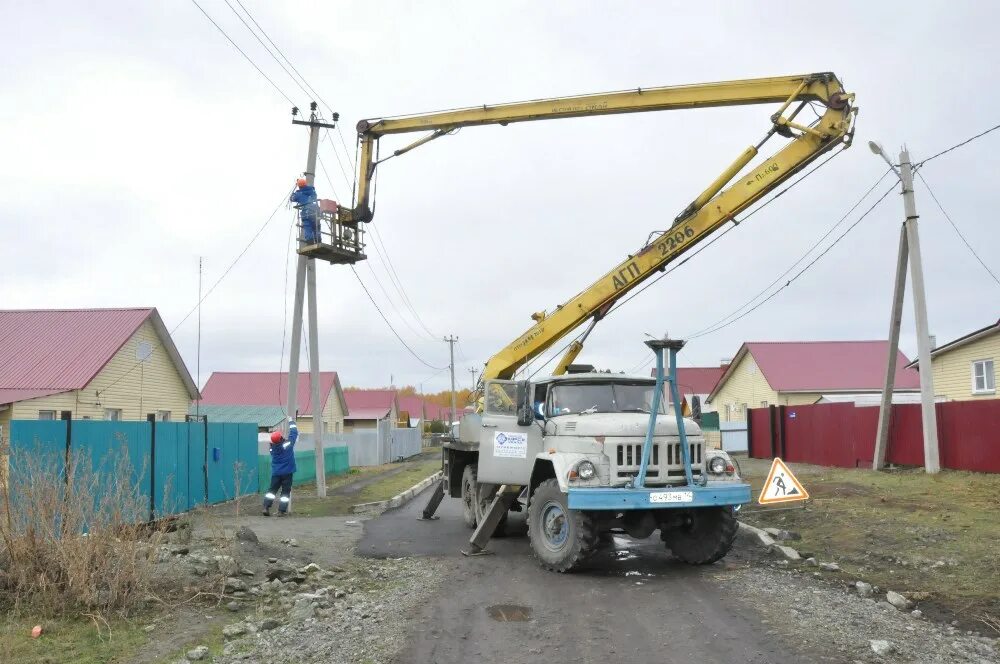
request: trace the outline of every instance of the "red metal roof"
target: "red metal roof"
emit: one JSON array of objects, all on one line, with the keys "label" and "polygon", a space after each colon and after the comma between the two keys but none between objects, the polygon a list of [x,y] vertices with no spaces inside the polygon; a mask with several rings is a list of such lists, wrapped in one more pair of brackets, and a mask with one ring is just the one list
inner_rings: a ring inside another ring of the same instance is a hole
[{"label": "red metal roof", "polygon": [[[202,404],[226,405],[287,406],[288,372],[214,372],[202,391]],[[312,415],[312,408],[310,390],[310,375],[308,371],[301,371],[298,376],[297,407],[300,415]],[[325,371],[320,373],[320,399],[325,405],[338,380],[336,372]]]},{"label": "red metal roof", "polygon": [[[710,394],[724,373],[726,367],[678,367],[677,371],[678,379],[678,385],[682,394]],[[651,376],[655,376],[655,367],[651,372]],[[667,399],[671,399],[667,391]]]},{"label": "red metal roof", "polygon": [[412,419],[423,419],[425,411],[430,414],[432,404],[426,403],[420,396],[398,396],[399,410],[407,412]]},{"label": "red metal roof", "polygon": [[349,415],[344,419],[353,420],[373,420],[384,419],[390,415],[390,409],[387,405],[386,407],[364,408],[352,408]]},{"label": "red metal roof", "polygon": [[386,410],[391,409],[396,400],[396,390],[346,390],[345,395],[349,408],[352,412],[356,409],[360,410],[385,408]]},{"label": "red metal roof", "polygon": [[[783,342],[749,342],[744,344],[731,366],[733,371],[744,352],[749,352],[772,389],[781,392],[804,391],[810,392],[883,389],[888,351],[888,341]],[[909,361],[902,352],[898,352],[894,389],[919,389],[919,375],[915,370],[905,368]]]},{"label": "red metal roof", "polygon": [[[0,387],[5,390],[40,391],[50,394],[84,388],[155,310],[151,308],[133,309],[25,310],[0,310]],[[4,403],[12,403],[20,393],[11,391],[0,399]]]}]

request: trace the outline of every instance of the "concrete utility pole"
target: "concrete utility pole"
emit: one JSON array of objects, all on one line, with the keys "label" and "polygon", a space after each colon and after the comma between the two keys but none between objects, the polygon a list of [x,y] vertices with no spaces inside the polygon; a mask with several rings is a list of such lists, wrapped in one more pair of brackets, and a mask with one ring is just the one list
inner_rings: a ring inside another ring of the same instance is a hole
[{"label": "concrete utility pole", "polygon": [[940,467],[933,380],[930,355],[931,350],[923,270],[912,176],[913,170],[908,151],[905,147],[899,154],[900,168],[895,167],[878,144],[870,141],[869,148],[886,161],[899,178],[902,185],[905,219],[901,232],[892,309],[890,320],[889,354],[872,469],[881,469],[885,465],[898,342],[908,257],[911,263],[910,272],[914,296],[914,308],[917,338],[925,469],[929,473],[939,473]]},{"label": "concrete utility pole", "polygon": [[[297,262],[291,345],[289,363],[287,409],[289,416],[297,417],[298,378],[303,317],[304,296],[307,285],[309,297],[308,326],[309,340],[310,397],[312,412],[316,473],[316,489],[318,497],[326,497],[325,463],[323,445],[324,422],[323,417],[324,404],[320,404],[320,391],[317,296],[315,259],[299,253]],[[315,102],[312,102],[309,121],[292,120],[294,124],[307,125],[310,129],[306,168],[304,175],[308,185],[314,185],[317,154],[321,128],[331,128],[336,126],[318,121]],[[301,226],[298,238],[300,247],[305,242]]]},{"label": "concrete utility pole", "polygon": [[471,375],[472,382],[471,386],[471,390],[475,392],[476,386],[476,368],[472,367],[468,369]]},{"label": "concrete utility pole", "polygon": [[450,349],[450,362],[449,366],[451,379],[451,420],[449,423],[449,433],[453,424],[456,420],[456,415],[457,411],[456,404],[455,377],[454,352],[454,345],[459,339],[453,336],[443,338],[445,342],[449,343]]}]

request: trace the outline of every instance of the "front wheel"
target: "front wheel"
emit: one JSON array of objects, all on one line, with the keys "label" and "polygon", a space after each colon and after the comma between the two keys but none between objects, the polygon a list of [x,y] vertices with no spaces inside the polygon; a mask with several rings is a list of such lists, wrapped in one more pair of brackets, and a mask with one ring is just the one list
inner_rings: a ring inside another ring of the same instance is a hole
[{"label": "front wheel", "polygon": [[544,568],[558,572],[568,572],[583,563],[595,550],[598,538],[592,519],[587,513],[569,509],[567,494],[561,491],[557,479],[547,479],[537,487],[529,502],[527,519],[530,544],[534,554]]},{"label": "front wheel", "polygon": [[669,550],[678,558],[688,564],[701,565],[714,563],[724,557],[732,547],[738,530],[738,524],[732,507],[723,506],[693,509],[683,516],[682,523],[675,527],[661,531],[661,538]]}]

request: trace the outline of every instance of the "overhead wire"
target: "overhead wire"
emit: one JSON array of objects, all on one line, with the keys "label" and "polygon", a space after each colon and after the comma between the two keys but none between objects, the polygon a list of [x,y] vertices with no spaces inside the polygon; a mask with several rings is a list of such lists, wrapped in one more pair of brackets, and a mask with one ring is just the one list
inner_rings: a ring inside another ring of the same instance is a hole
[{"label": "overhead wire", "polygon": [[693,338],[703,332],[724,322],[755,302],[760,297],[787,275],[830,236],[863,202],[878,186],[891,171],[891,169],[887,169],[840,218],[794,262],[787,269],[741,306],[722,318],[686,337]]},{"label": "overhead wire", "polygon": [[236,43],[226,32],[204,9],[196,0],[190,0],[229,42],[280,95],[292,106],[295,106],[295,102],[254,62]]},{"label": "overhead wire", "polygon": [[[292,74],[250,26],[242,16],[233,6],[228,0],[223,0],[234,14],[257,41],[278,65],[298,87],[308,99],[310,97],[309,92]],[[241,4],[241,6],[246,13],[246,8]],[[254,21],[255,25],[259,25]]]},{"label": "overhead wire", "polygon": [[[206,300],[230,273],[260,236],[271,222],[281,208],[286,204],[291,191],[283,195],[281,201],[270,215],[240,252],[212,285],[202,296],[192,309],[172,328],[167,333],[172,336],[197,310],[199,306]],[[111,383],[97,391],[98,393],[106,391],[128,376],[137,367],[141,365],[143,361],[136,361],[130,369],[122,374]],[[153,349],[159,348],[163,344],[154,344]]]},{"label": "overhead wire", "polygon": [[936,153],[931,156],[920,161],[915,166],[922,166],[928,162],[938,158],[950,152],[966,145],[978,139],[983,137],[992,132],[1000,128],[1000,123],[973,136]]},{"label": "overhead wire", "polygon": [[832,243],[784,284],[759,303],[736,318],[722,325],[686,337],[688,340],[711,334],[731,325],[761,307],[789,286],[813,266],[835,246],[875,209],[895,188],[894,182],[872,205]]},{"label": "overhead wire", "polygon": [[1000,285],[1000,278],[990,269],[964,236],[936,196],[933,190],[925,178],[922,172],[917,171],[917,175],[927,189],[938,208],[947,220],[955,232],[969,251],[998,285]]},{"label": "overhead wire", "polygon": [[424,365],[433,370],[442,370],[448,368],[435,366],[426,361],[412,349],[398,333],[389,321],[376,302],[356,271],[353,265],[351,265],[352,272],[355,276],[358,282],[386,325],[397,339],[411,355]]}]

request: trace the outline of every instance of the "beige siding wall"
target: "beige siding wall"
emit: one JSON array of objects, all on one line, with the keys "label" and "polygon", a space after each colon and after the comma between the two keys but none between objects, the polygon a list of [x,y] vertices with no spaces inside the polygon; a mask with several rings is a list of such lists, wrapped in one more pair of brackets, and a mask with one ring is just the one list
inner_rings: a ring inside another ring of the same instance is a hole
[{"label": "beige siding wall", "polygon": [[340,433],[344,431],[344,412],[335,386],[331,391],[324,410],[324,418],[327,424],[327,433]]},{"label": "beige siding wall", "polygon": [[751,354],[747,352],[739,361],[712,401],[712,406],[720,413],[720,421],[745,421],[743,407],[750,408],[761,407],[764,401],[769,405],[778,403],[778,395],[771,387],[757,366]]},{"label": "beige siding wall", "polygon": [[940,355],[932,360],[932,364],[935,394],[950,400],[991,399],[999,398],[996,392],[988,394],[973,394],[973,361],[993,359],[994,365],[994,385],[1000,384],[1000,332],[988,336]]},{"label": "beige siding wall", "polygon": [[372,430],[376,428],[376,420],[346,420],[344,424],[344,432],[351,432],[357,430]]},{"label": "beige siding wall", "polygon": [[[104,419],[106,409],[121,409],[124,420],[144,420],[148,412],[169,411],[174,421],[182,421],[187,413],[190,397],[178,371],[167,352],[160,345],[160,340],[151,323],[146,321],[89,384],[82,390],[28,400],[13,405],[14,419],[36,419],[40,410],[57,410],[71,410],[74,418]],[[153,348],[152,357],[136,367],[136,350],[140,342],[149,342]]]},{"label": "beige siding wall", "polygon": [[779,393],[774,405],[780,405],[793,406],[814,404],[822,397],[821,393]]}]

